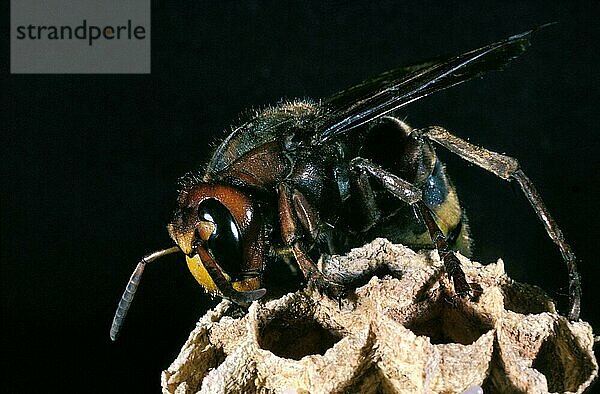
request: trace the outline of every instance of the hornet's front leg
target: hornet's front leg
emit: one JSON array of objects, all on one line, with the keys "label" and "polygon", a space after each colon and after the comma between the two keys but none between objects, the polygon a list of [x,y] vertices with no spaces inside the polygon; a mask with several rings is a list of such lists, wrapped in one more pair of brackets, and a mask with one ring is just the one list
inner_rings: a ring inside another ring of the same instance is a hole
[{"label": "hornet's front leg", "polygon": [[306,200],[300,192],[296,190],[292,190],[287,184],[282,183],[278,187],[278,193],[279,217],[280,221],[282,238],[286,246],[291,248],[293,254],[306,280],[320,291],[338,300],[344,296],[345,292],[344,286],[340,284],[327,279],[305,252],[300,240],[303,227],[310,235],[314,235],[318,220],[316,213],[310,206]]},{"label": "hornet's front leg", "polygon": [[370,161],[370,160],[358,157],[351,161],[351,170],[356,174],[367,174],[379,181],[386,190],[404,202],[412,206],[416,214],[422,218],[425,225],[444,265],[445,271],[452,280],[456,294],[460,296],[466,296],[471,294],[471,289],[467,281],[458,259],[450,247],[443,233],[435,221],[432,213],[430,209],[422,200],[422,191],[413,185]]}]

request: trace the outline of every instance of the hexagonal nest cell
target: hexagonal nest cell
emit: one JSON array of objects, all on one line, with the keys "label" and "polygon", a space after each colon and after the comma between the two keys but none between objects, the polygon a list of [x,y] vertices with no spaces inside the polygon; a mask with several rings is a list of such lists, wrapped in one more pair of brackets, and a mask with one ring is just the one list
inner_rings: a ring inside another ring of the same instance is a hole
[{"label": "hexagonal nest cell", "polygon": [[[485,266],[459,256],[468,281],[476,285],[476,296],[470,299],[455,298],[436,251],[415,252],[401,245],[394,245],[383,239],[377,240],[344,256],[335,256],[320,262],[320,267],[325,274],[338,280],[363,284],[341,304],[311,289],[304,289],[277,299],[252,303],[247,313],[236,316],[235,307],[225,300],[201,318],[175,361],[162,375],[163,393],[345,393],[350,392],[373,393],[459,393],[473,388],[489,392],[583,392],[597,376],[598,365],[593,352],[592,327],[584,321],[571,322],[557,313],[553,301],[537,287],[514,282],[505,274],[502,260]],[[380,278],[372,274],[380,272],[390,273]]]}]

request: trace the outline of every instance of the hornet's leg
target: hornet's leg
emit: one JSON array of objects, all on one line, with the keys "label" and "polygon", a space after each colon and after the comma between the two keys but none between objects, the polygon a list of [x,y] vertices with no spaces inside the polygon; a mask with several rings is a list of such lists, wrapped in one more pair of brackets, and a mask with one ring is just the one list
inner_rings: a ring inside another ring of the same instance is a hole
[{"label": "hornet's leg", "polygon": [[440,256],[444,263],[444,267],[446,272],[452,280],[457,295],[464,296],[470,294],[471,290],[460,264],[459,260],[451,249],[443,233],[435,221],[430,209],[422,200],[422,191],[410,183],[387,171],[369,160],[360,157],[351,160],[351,171],[366,173],[378,180],[386,190],[404,202],[412,206],[416,213],[421,216],[427,228],[431,238]]},{"label": "hornet's leg", "polygon": [[348,212],[352,219],[349,224],[355,231],[359,232],[368,230],[376,224],[380,218],[381,214],[377,206],[374,193],[369,182],[369,175],[363,172],[351,171],[349,175],[351,194],[350,192]]},{"label": "hornet's leg", "polygon": [[567,266],[569,275],[569,306],[568,319],[578,321],[580,312],[581,292],[580,277],[577,270],[575,254],[567,243],[562,232],[548,211],[533,184],[520,168],[516,159],[473,145],[455,136],[439,126],[433,126],[421,131],[425,137],[437,143],[466,160],[508,181],[516,180],[535,211],[538,217],[542,222],[548,235],[558,247]]},{"label": "hornet's leg", "polygon": [[306,201],[298,191],[292,189],[287,185],[283,183],[278,186],[278,193],[279,217],[280,221],[282,238],[286,246],[290,247],[299,266],[307,281],[318,289],[334,298],[340,299],[344,294],[345,290],[343,286],[326,278],[316,265],[305,252],[300,241],[302,228],[310,232],[309,228],[314,228],[318,219],[309,212],[314,212]]}]

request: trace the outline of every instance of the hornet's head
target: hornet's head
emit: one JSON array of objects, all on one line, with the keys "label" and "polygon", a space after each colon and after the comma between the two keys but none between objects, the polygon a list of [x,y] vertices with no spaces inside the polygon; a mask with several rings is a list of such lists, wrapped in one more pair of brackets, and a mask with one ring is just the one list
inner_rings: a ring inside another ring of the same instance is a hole
[{"label": "hornet's head", "polygon": [[171,223],[167,226],[169,234],[186,256],[188,267],[198,282],[208,291],[238,303],[248,303],[263,296],[266,291],[260,288],[265,244],[265,231],[263,219],[256,202],[235,187],[216,183],[200,183],[183,189],[178,199],[178,205]]}]

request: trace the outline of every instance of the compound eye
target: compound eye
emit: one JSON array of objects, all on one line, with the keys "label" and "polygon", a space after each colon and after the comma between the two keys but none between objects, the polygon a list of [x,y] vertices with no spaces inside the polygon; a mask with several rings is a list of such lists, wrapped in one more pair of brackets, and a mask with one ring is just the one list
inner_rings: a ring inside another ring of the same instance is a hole
[{"label": "compound eye", "polygon": [[[221,203],[214,199],[208,199],[201,202],[198,207],[198,216],[201,221],[208,222],[212,224],[214,228],[211,234],[205,242],[208,251],[218,265],[231,277],[242,271],[243,257],[241,236],[239,228],[229,210]],[[206,231],[206,225],[200,232]]]}]

